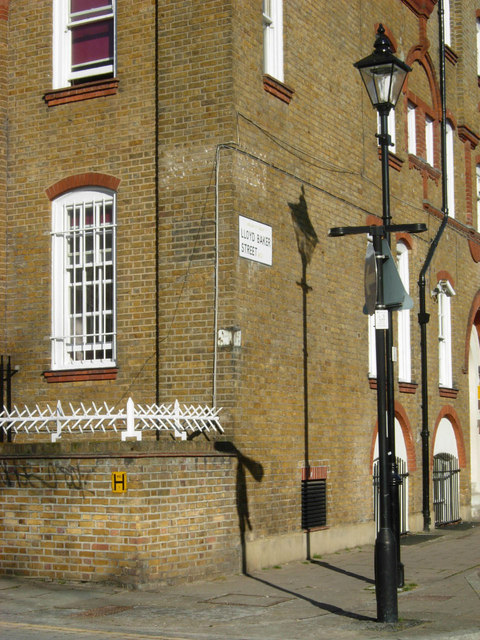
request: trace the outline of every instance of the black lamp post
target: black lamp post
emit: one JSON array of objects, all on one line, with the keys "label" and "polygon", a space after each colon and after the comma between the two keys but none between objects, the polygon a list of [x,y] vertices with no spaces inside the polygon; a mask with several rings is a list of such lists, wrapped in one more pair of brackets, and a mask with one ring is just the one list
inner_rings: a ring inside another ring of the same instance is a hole
[{"label": "black lamp post", "polygon": [[[375,566],[378,621],[395,623],[398,619],[397,596],[397,586],[403,586],[403,566],[400,561],[399,522],[399,507],[395,452],[395,433],[392,348],[393,343],[391,310],[386,310],[382,300],[378,295],[376,310],[384,309],[389,317],[384,329],[376,327],[378,436],[379,447],[380,489],[380,528],[376,539],[375,552]],[[373,107],[377,110],[380,120],[380,135],[378,136],[381,148],[382,176],[382,219],[387,241],[390,245],[390,234],[387,229],[391,224],[388,156],[391,139],[388,133],[388,113],[395,108],[407,75],[411,68],[393,54],[390,41],[386,35],[384,27],[379,24],[373,53],[353,65],[359,70]]]}]

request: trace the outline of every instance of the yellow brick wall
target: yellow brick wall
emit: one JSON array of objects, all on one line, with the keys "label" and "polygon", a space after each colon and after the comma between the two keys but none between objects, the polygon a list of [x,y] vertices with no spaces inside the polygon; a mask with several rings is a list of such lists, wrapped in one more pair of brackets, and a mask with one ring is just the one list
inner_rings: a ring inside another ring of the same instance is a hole
[{"label": "yellow brick wall", "polygon": [[[2,504],[0,572],[6,575],[21,575],[55,580],[108,581],[131,586],[151,582],[174,582],[197,579],[206,575],[219,575],[239,570],[239,545],[235,531],[236,520],[235,489],[235,458],[200,454],[166,457],[135,456],[130,453],[129,457],[50,457],[4,458],[0,459],[0,483]],[[126,492],[114,492],[112,488],[113,473],[126,475]]]},{"label": "yellow brick wall", "polygon": [[[407,89],[433,107],[425,63],[430,58],[438,90],[437,9],[429,17],[413,12],[414,0],[320,3],[310,0],[284,2],[285,84],[295,92],[289,105],[263,88],[261,6],[256,0],[183,3],[171,0],[158,4],[157,79],[155,75],[155,2],[118,3],[118,90],[116,95],[48,108],[41,96],[51,89],[51,0],[37,0],[33,22],[27,4],[12,1],[9,14],[8,137],[6,349],[20,369],[14,380],[14,403],[106,401],[113,406],[131,395],[137,401],[212,403],[221,406],[226,439],[236,447],[242,460],[240,502],[249,514],[248,543],[301,531],[300,479],[303,465],[327,466],[327,521],[330,528],[373,522],[371,461],[376,423],[376,393],[368,381],[367,319],[362,313],[366,237],[327,238],[333,226],[362,225],[381,214],[381,177],[376,134],[376,117],[353,63],[372,52],[376,26],[382,21],[396,42],[397,54],[414,62]],[[118,378],[112,381],[47,384],[41,374],[50,367],[50,205],[45,189],[66,177],[95,171],[118,178]],[[478,245],[474,174],[470,175],[461,126],[480,136],[475,41],[476,0],[456,1],[452,48],[446,63],[448,111],[456,126],[455,149],[456,221],[449,223],[427,274],[428,352],[430,433],[447,404],[458,417],[464,455],[461,477],[462,506],[470,500],[468,377],[465,372],[465,340],[471,306],[479,286],[479,267],[470,254],[469,239]],[[405,393],[395,384],[399,415],[406,415],[411,435],[409,494],[410,515],[419,514],[422,506],[420,360],[417,277],[440,224],[441,185],[439,172],[427,171],[407,155],[406,94],[396,110],[396,169],[389,170],[393,223],[425,222],[429,231],[412,239],[410,266],[412,372],[415,393]],[[437,306],[429,295],[441,270],[452,274],[457,294],[452,302],[454,398],[440,397],[438,384]],[[272,226],[273,265],[263,265],[238,257],[238,215]],[[319,241],[307,270],[306,316],[301,290],[302,267],[289,205],[303,198]],[[242,346],[214,351],[216,313],[219,328],[238,327]],[[162,579],[161,557],[168,546],[159,533],[155,543],[160,564],[147,570]],[[168,434],[148,443],[155,453],[168,450]],[[304,326],[308,333],[308,376],[304,368]],[[245,531],[232,521],[232,533],[238,546]],[[154,471],[152,492],[161,490],[163,479]],[[179,549],[190,534],[187,526],[179,531]],[[480,150],[470,149],[473,173]],[[100,492],[95,509],[102,515],[102,501]]]}]

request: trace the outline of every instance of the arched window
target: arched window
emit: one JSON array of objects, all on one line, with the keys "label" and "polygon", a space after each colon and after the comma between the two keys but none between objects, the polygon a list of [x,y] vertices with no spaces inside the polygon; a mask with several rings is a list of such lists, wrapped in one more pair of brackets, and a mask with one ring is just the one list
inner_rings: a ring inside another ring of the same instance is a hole
[{"label": "arched window", "polygon": [[52,201],[52,366],[53,370],[114,366],[116,355],[115,282],[115,249],[116,241],[115,192],[106,189],[93,187],[71,190]]}]

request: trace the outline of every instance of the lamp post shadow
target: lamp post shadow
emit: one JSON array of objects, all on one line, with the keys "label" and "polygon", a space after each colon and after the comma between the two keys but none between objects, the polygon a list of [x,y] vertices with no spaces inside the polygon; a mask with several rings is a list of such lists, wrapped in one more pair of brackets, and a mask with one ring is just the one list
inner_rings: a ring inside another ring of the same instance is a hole
[{"label": "lamp post shadow", "polygon": [[[304,186],[302,186],[298,202],[294,203],[288,203],[296,236],[298,251],[301,257],[302,267],[302,273],[301,280],[296,283],[302,290],[302,312],[303,334],[303,385],[304,407],[303,415],[304,429],[304,464],[307,478],[310,465],[309,440],[309,396],[308,373],[308,319],[307,296],[312,289],[307,282],[307,267],[311,260],[318,241],[318,237],[311,222],[308,212]],[[307,528],[306,537],[306,559],[311,560],[310,539],[310,533]]]},{"label": "lamp post shadow", "polygon": [[257,482],[261,482],[263,478],[264,472],[263,466],[258,462],[242,454],[232,442],[228,441],[218,441],[214,446],[217,451],[230,454],[234,454],[237,458],[236,483],[236,505],[238,517],[241,549],[241,567],[243,575],[247,575],[246,538],[246,530],[252,531],[252,527],[250,519],[247,488],[246,481],[246,471],[248,471]]}]

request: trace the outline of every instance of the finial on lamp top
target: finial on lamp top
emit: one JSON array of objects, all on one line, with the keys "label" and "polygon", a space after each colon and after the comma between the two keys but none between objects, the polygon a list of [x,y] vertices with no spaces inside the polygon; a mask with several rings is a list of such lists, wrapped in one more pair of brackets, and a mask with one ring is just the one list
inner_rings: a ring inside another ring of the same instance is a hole
[{"label": "finial on lamp top", "polygon": [[375,53],[382,54],[393,53],[392,49],[392,45],[390,39],[385,34],[385,29],[381,23],[380,23],[377,30],[377,36],[374,45],[374,49]]}]

